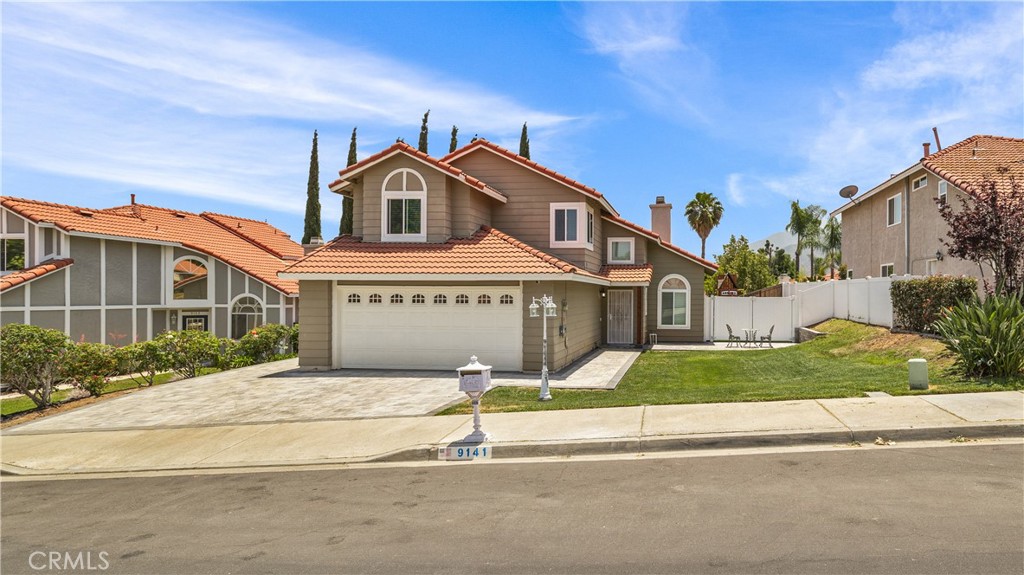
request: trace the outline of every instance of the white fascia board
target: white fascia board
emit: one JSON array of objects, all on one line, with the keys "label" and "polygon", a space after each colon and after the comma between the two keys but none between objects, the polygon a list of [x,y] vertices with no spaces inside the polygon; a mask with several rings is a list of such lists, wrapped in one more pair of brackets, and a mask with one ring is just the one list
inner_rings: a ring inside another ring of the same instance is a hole
[{"label": "white fascia board", "polygon": [[155,240],[130,236],[121,236],[108,234],[104,234],[76,231],[68,231],[61,229],[70,236],[113,240],[165,246],[176,247],[183,247],[181,243],[168,241]]},{"label": "white fascia board", "polygon": [[333,281],[337,280],[394,282],[413,281],[470,282],[481,281],[573,281],[608,286],[612,282],[599,278],[571,273],[547,274],[343,274],[293,273],[279,272],[277,276],[283,279]]},{"label": "white fascia board", "polygon": [[859,197],[855,196],[848,202],[830,213],[830,217],[838,215],[852,207],[857,205],[864,200],[878,193],[898,180],[908,176],[917,171],[923,168],[923,164],[919,162],[905,170],[889,178],[889,179],[875,187]]}]

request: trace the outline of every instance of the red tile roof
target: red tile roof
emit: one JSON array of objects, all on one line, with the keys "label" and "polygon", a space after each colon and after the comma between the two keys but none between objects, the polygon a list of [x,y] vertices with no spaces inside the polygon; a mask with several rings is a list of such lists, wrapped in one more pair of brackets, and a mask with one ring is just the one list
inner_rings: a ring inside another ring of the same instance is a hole
[{"label": "red tile roof", "polygon": [[604,215],[604,219],[618,224],[658,242],[662,247],[679,254],[713,271],[718,269],[717,264],[702,258],[670,243],[663,241],[658,234],[622,218],[616,216]]},{"label": "red tile roof", "polygon": [[48,261],[33,267],[8,274],[0,277],[0,292],[21,285],[50,273],[69,266],[73,264],[74,260],[70,258],[58,259]]},{"label": "red tile roof", "polygon": [[333,190],[345,183],[347,178],[380,161],[397,153],[403,153],[413,157],[465,183],[470,187],[497,197],[504,198],[505,195],[485,183],[442,160],[430,156],[403,142],[397,142],[391,146],[344,169],[339,172],[339,179],[329,184],[329,189]]},{"label": "red tile roof", "polygon": [[484,148],[536,171],[561,183],[596,199],[602,200],[608,210],[614,213],[615,211],[607,202],[602,193],[594,188],[575,180],[491,142],[482,138],[478,138],[469,144],[458,149],[442,158],[441,162],[448,162],[463,156],[477,149]]},{"label": "red tile roof", "polygon": [[598,275],[613,283],[642,283],[647,284],[651,282],[654,267],[650,264],[644,264],[642,265],[607,265],[602,267]]},{"label": "red tile roof", "polygon": [[[986,135],[976,135],[937,152],[922,160],[924,167],[951,183],[958,188],[968,192],[975,191],[986,177],[996,181],[997,188],[1004,191],[1009,189],[1009,176],[1013,176],[1019,183],[1024,183],[1024,139],[1020,139]],[[998,172],[1005,168],[1004,174]]]},{"label": "red tile roof", "polygon": [[453,238],[444,243],[391,243],[363,242],[358,238],[346,235],[337,238],[284,270],[282,274],[369,275],[399,274],[404,275],[424,274],[515,275],[549,274],[553,276],[565,274],[574,274],[595,279],[601,278],[570,263],[540,251],[498,230],[485,226],[468,238]]},{"label": "red tile roof", "polygon": [[302,257],[304,253],[302,246],[292,240],[289,235],[265,222],[209,212],[202,212],[201,216],[254,244],[282,259],[297,259]]},{"label": "red tile roof", "polygon": [[[241,235],[227,230],[223,226],[200,214],[137,204],[105,209],[92,209],[19,198],[2,197],[1,205],[34,222],[49,222],[66,232],[76,232],[172,243],[213,256],[287,294],[295,296],[298,292],[298,282],[279,278],[277,274],[286,264],[274,251]],[[262,230],[276,229],[266,224],[262,224]],[[287,241],[283,235],[276,243]],[[265,234],[253,232],[265,240]],[[296,248],[289,248],[294,254]]]}]

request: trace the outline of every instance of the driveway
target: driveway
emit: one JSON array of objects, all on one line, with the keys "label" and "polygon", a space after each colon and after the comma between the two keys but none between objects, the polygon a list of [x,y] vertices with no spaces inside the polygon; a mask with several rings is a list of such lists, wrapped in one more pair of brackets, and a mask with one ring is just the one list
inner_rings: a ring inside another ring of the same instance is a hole
[{"label": "driveway", "polygon": [[[459,390],[455,371],[344,370],[321,372],[298,371],[296,358],[233,370],[145,389],[124,396],[7,429],[4,434],[47,433],[65,431],[184,427],[412,416],[428,415],[467,398]],[[551,387],[604,388],[615,384],[638,354],[634,351],[602,350],[567,372],[552,377]],[[539,376],[520,374],[494,374],[495,385],[540,386]]]}]

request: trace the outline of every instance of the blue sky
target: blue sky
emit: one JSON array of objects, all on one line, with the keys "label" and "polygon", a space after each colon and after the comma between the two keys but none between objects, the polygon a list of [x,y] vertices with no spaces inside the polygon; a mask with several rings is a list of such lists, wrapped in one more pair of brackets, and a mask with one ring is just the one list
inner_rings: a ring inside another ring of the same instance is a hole
[{"label": "blue sky", "polygon": [[649,204],[660,194],[674,204],[673,243],[699,253],[700,240],[687,226],[682,209],[698,190],[721,198],[726,214],[708,241],[709,258],[733,234],[760,239],[785,227],[792,198],[832,209],[841,204],[837,189],[852,182],[865,191],[917,161],[935,125],[945,146],[977,133],[1024,137],[1024,4],[1013,3],[745,3],[332,3],[2,3],[2,193],[91,207],[122,205],[135,192],[140,202],[195,211],[208,210],[266,220],[300,238],[312,132],[318,129],[324,236],[336,233],[342,201],[325,187],[344,165],[351,129],[357,125],[361,158],[402,138],[415,145],[422,113],[430,108],[430,153],[446,154],[451,126],[457,124],[463,145],[476,133],[516,151],[522,122],[529,122],[532,159],[601,190],[625,218],[649,227]]}]

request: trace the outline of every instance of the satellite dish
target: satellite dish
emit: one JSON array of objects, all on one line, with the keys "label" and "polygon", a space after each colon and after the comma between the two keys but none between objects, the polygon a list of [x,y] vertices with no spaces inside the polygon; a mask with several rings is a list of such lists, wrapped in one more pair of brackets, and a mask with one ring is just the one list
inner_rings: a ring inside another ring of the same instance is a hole
[{"label": "satellite dish", "polygon": [[856,185],[849,185],[844,187],[839,191],[839,195],[845,199],[849,199],[853,197],[857,193],[859,189]]}]

